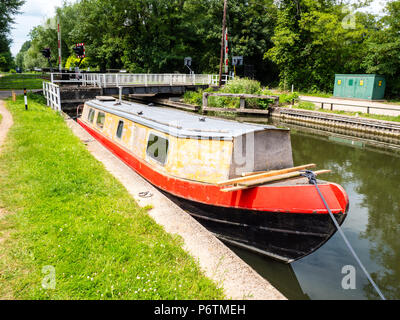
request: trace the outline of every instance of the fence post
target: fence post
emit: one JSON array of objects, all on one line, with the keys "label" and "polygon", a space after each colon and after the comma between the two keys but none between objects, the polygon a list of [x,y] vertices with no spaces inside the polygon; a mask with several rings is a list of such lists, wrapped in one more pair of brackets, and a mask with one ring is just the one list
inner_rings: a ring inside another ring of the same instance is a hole
[{"label": "fence post", "polygon": [[22,89],[24,90],[24,98],[25,106],[25,110],[28,110],[28,105],[27,94],[27,90],[26,88]]},{"label": "fence post", "polygon": [[61,101],[60,88],[58,85],[56,88],[57,93],[58,107],[58,111],[61,112],[62,110],[61,105]]},{"label": "fence post", "polygon": [[202,107],[200,109],[200,113],[204,113],[203,112],[208,106],[208,97],[209,93],[205,92],[204,91],[203,96]]}]

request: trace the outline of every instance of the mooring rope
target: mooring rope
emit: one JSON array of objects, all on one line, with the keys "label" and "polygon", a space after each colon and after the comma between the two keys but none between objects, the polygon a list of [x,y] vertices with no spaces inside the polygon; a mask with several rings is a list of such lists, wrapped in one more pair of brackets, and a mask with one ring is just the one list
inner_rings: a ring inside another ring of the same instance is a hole
[{"label": "mooring rope", "polygon": [[317,180],[316,176],[314,172],[309,170],[301,171],[304,177],[308,178],[309,182],[315,186],[319,195],[321,198],[325,206],[328,211],[330,216],[336,227],[343,239],[350,251],[367,277],[370,282],[373,286],[379,295],[382,300],[386,300],[386,299],[372,278],[364,266],[345,235],[339,224],[335,218],[328,205],[318,186]]}]

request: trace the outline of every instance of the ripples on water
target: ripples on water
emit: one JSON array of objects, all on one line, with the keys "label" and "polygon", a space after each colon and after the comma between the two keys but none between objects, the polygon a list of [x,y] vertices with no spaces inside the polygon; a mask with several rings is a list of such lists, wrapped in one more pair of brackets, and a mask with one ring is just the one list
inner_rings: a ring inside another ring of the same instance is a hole
[{"label": "ripples on water", "polygon": [[[394,151],[366,148],[359,140],[353,141],[351,137],[338,139],[309,132],[305,133],[297,129],[292,131],[292,146],[295,165],[310,163],[316,163],[319,169],[331,169],[332,173],[322,178],[342,185],[348,193],[350,200],[349,214],[342,227],[349,240],[370,274],[387,299],[400,299],[400,194],[399,190],[400,174],[400,156]],[[290,265],[286,265],[240,250],[231,248],[290,299],[380,299],[337,232],[326,244],[314,253]],[[344,290],[341,285],[343,277],[342,268],[347,265],[355,266],[357,273],[356,290]]]}]

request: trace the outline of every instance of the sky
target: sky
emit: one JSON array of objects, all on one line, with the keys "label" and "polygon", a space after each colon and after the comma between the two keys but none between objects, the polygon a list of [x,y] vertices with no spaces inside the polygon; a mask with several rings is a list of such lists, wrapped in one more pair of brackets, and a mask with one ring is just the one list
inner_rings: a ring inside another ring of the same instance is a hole
[{"label": "sky", "polygon": [[22,14],[20,14],[15,17],[15,21],[11,35],[13,42],[11,46],[11,51],[14,56],[18,53],[21,47],[25,41],[29,40],[29,32],[36,26],[44,23],[46,19],[55,15],[55,8],[62,5],[63,0],[27,0],[20,10]]},{"label": "sky", "polygon": [[[55,8],[62,5],[63,0],[26,0],[26,2],[20,10],[22,14],[16,16],[15,21],[11,35],[13,42],[11,46],[11,52],[15,57],[18,52],[25,41],[29,40],[29,33],[32,29],[32,28],[45,22],[46,19],[55,15]],[[385,0],[374,0],[373,5],[367,10],[376,13],[380,13],[384,6]]]}]

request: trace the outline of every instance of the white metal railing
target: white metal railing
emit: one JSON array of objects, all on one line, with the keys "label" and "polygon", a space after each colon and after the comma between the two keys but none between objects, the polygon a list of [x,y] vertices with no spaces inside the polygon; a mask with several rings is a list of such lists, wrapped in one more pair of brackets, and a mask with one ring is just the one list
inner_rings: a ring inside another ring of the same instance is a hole
[{"label": "white metal railing", "polygon": [[[127,74],[121,73],[111,74],[89,73],[51,73],[51,83],[79,83],[85,86],[95,86],[104,88],[109,87],[117,87],[127,85],[144,85],[146,86],[155,85],[218,85],[220,76],[211,74]],[[222,79],[223,85],[234,78],[227,75],[223,75]]]},{"label": "white metal railing", "polygon": [[59,86],[53,83],[48,82],[44,81],[43,84],[43,94],[45,97],[47,101],[47,106],[51,107],[52,109],[57,111],[61,111],[61,105],[60,88]]}]

